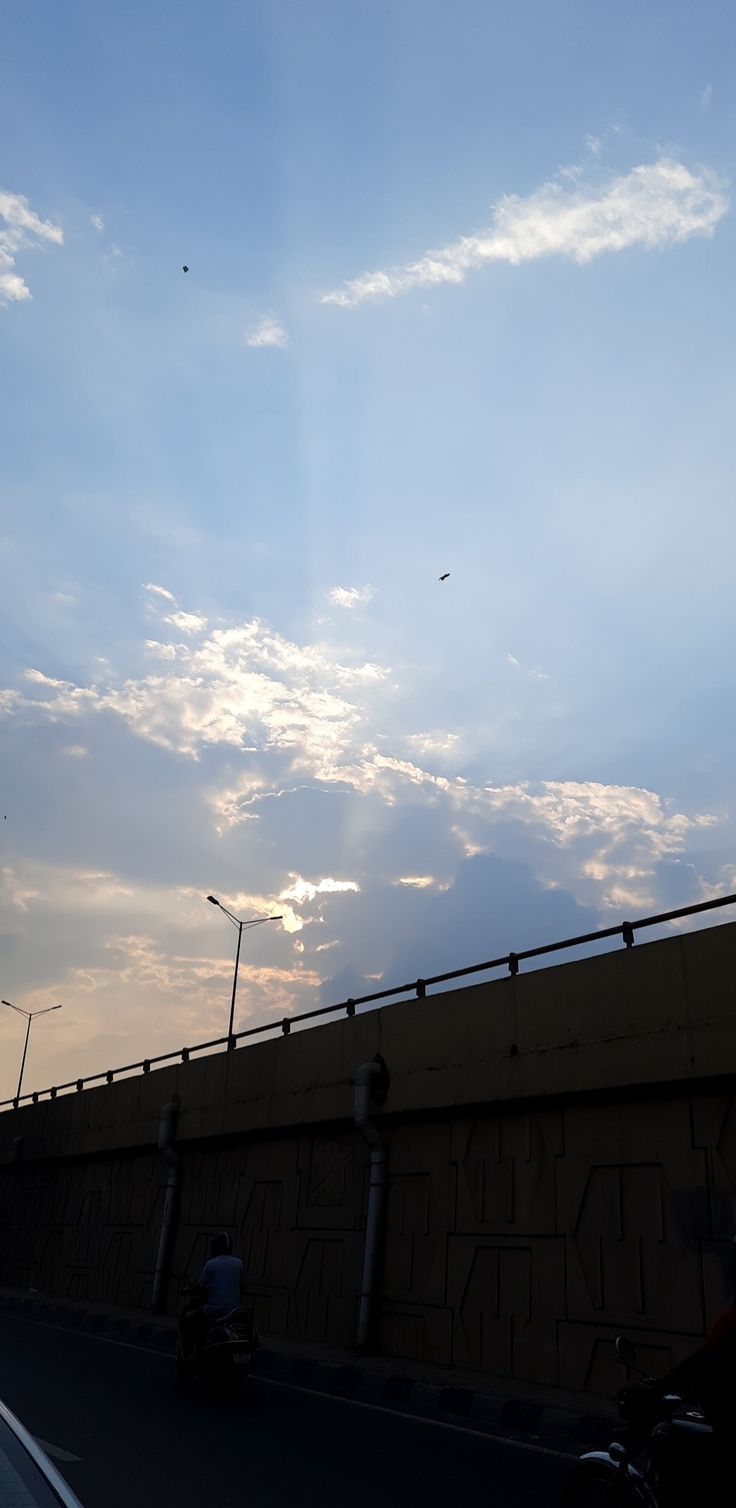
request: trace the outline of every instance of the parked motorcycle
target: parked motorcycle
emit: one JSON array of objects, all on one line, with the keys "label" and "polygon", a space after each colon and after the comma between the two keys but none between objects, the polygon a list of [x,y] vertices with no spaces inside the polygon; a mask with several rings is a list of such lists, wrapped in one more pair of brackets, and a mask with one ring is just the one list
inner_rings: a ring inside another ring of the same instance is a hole
[{"label": "parked motorcycle", "polygon": [[253,1369],[256,1352],[260,1343],[251,1312],[245,1309],[238,1309],[223,1318],[212,1322],[201,1345],[193,1345],[180,1318],[177,1337],[176,1374],[181,1384],[188,1385],[197,1382],[231,1392],[237,1391]]},{"label": "parked motorcycle", "polygon": [[563,1508],[677,1508],[700,1500],[709,1504],[718,1500],[708,1492],[714,1487],[715,1444],[712,1430],[699,1411],[685,1406],[683,1398],[675,1395],[653,1397],[648,1386],[650,1380],[635,1365],[634,1348],[624,1336],[616,1339],[616,1357],[628,1372],[641,1378],[641,1386],[626,1386],[616,1395],[622,1426],[607,1451],[594,1451],[582,1456],[563,1495]]}]

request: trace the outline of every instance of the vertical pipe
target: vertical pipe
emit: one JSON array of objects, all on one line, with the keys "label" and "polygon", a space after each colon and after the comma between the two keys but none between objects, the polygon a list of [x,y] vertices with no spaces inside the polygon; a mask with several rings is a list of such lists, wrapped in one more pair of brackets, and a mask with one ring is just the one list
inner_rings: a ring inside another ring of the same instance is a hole
[{"label": "vertical pipe", "polygon": [[153,1281],[152,1306],[154,1312],[159,1313],[165,1308],[166,1288],[168,1278],[173,1237],[178,1187],[179,1158],[174,1145],[174,1137],[179,1106],[178,1096],[174,1096],[173,1100],[163,1106],[160,1113],[158,1137],[158,1149],[164,1156],[167,1166],[167,1178],[165,1187],[158,1249]]},{"label": "vertical pipe", "polygon": [[356,1341],[358,1350],[366,1350],[372,1342],[375,1328],[375,1300],[378,1289],[383,1246],[387,1164],[385,1144],[370,1116],[372,1094],[386,1078],[386,1069],[381,1060],[362,1064],[355,1077],[354,1122],[370,1149],[370,1165],[367,1212],[362,1279],[357,1322]]}]

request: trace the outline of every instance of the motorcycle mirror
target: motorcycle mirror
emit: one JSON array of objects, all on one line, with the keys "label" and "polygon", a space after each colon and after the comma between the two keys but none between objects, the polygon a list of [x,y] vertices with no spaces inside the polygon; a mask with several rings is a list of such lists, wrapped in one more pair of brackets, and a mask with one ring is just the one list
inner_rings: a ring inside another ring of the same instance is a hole
[{"label": "motorcycle mirror", "polygon": [[618,1336],[615,1342],[615,1348],[617,1360],[627,1368],[633,1368],[635,1364],[635,1350],[630,1340],[624,1336]]}]

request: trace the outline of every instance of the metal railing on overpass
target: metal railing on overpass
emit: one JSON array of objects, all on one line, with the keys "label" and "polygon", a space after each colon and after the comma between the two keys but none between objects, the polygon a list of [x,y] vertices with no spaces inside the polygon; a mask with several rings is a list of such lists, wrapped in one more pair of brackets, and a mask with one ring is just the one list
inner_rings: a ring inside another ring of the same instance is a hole
[{"label": "metal railing on overpass", "polygon": [[424,999],[428,988],[499,968],[506,968],[511,976],[517,976],[521,962],[616,937],[621,937],[627,949],[633,946],[637,931],[736,904],[736,893],[620,924],[523,951],[509,953],[487,961],[428,977],[289,1016],[225,1036],[87,1076],[45,1089],[26,1093],[21,1096],[0,1101],[0,1111],[18,1107],[23,1102],[36,1103],[45,1098],[53,1099],[65,1092],[80,1092],[88,1086],[104,1082],[111,1083],[117,1078],[139,1072],[147,1074],[154,1065],[189,1061],[193,1055],[220,1047],[235,1051],[239,1042],[276,1032],[288,1037],[293,1025],[341,1013],[353,1018],[358,1007],[411,994]]}]

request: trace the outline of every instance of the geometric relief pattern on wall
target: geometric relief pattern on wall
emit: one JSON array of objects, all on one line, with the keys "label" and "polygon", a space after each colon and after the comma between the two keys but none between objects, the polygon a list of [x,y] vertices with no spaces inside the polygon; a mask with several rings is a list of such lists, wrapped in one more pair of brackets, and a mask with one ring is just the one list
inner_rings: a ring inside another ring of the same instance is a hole
[{"label": "geometric relief pattern on wall", "polygon": [[239,1179],[242,1175],[245,1156],[242,1148],[224,1148],[214,1146],[185,1153],[183,1172],[186,1181],[185,1196],[187,1223],[204,1228],[209,1227],[214,1234],[222,1228],[232,1230],[236,1217]]},{"label": "geometric relief pattern on wall", "polygon": [[683,1093],[623,1102],[574,1103],[565,1111],[566,1151],[557,1168],[557,1228],[567,1236],[568,1292],[565,1319],[631,1329],[652,1329],[699,1336],[704,1328],[702,1249],[712,1233],[708,1184],[708,1163],[703,1149],[694,1146],[690,1101]]},{"label": "geometric relief pattern on wall", "polygon": [[[736,1099],[698,1087],[691,1096],[679,1091],[612,1099],[575,1097],[563,1107],[498,1107],[389,1120],[380,1125],[387,1152],[386,1242],[378,1322],[385,1352],[523,1380],[555,1383],[559,1361],[564,1386],[598,1386],[610,1373],[612,1340],[623,1329],[640,1338],[655,1370],[665,1355],[686,1353],[722,1302],[723,1270],[736,1217]],[[218,1229],[232,1229],[263,1333],[352,1347],[361,1284],[368,1177],[368,1146],[353,1128],[342,1125],[179,1147],[178,1212],[168,1302],[176,1303],[178,1282],[197,1275]],[[149,1301],[167,1173],[164,1159],[153,1150],[34,1165],[33,1160],[0,1167],[0,1282],[129,1306]]]},{"label": "geometric relief pattern on wall", "polygon": [[43,1239],[43,1245],[39,1270],[39,1286],[42,1291],[48,1292],[54,1285],[54,1281],[62,1270],[63,1248],[63,1229],[46,1229]]},{"label": "geometric relief pattern on wall", "polygon": [[454,1237],[449,1242],[448,1281],[448,1302],[456,1314],[452,1358],[455,1366],[465,1366],[500,1377],[514,1377],[551,1383],[557,1380],[557,1317],[564,1302],[564,1245],[554,1237]]},{"label": "geometric relief pattern on wall", "polygon": [[[293,1296],[296,1338],[302,1341],[345,1343],[346,1304],[344,1290],[345,1251],[342,1238],[302,1237],[301,1259],[290,1286]],[[347,1311],[348,1317],[353,1306],[348,1302]]]},{"label": "geometric relief pattern on wall", "polygon": [[251,1187],[249,1199],[240,1223],[241,1239],[239,1251],[245,1266],[249,1281],[267,1282],[273,1277],[275,1241],[282,1229],[282,1207],[284,1199],[284,1189],[281,1181],[273,1180],[256,1181]]},{"label": "geometric relief pattern on wall", "polygon": [[687,1202],[687,1189],[680,1192],[679,1201],[669,1183],[668,1170],[660,1162],[595,1165],[579,1170],[577,1207],[569,1236],[570,1256],[569,1318],[605,1319],[610,1324],[675,1328],[699,1333],[703,1324],[701,1293],[701,1263],[698,1248],[685,1249],[679,1215]]},{"label": "geometric relief pattern on wall", "polygon": [[367,1158],[364,1144],[353,1131],[345,1134],[325,1134],[318,1132],[300,1137],[298,1158],[299,1180],[299,1197],[296,1223],[299,1228],[307,1230],[353,1230],[359,1225],[363,1184],[363,1169]]},{"label": "geometric relief pattern on wall", "polygon": [[98,1266],[101,1260],[102,1242],[102,1218],[103,1196],[101,1188],[90,1188],[81,1195],[74,1232],[73,1262],[75,1266],[84,1267]]},{"label": "geometric relief pattern on wall", "polygon": [[427,1251],[430,1228],[430,1178],[427,1173],[391,1175],[388,1190],[386,1228],[386,1245],[383,1288],[386,1294],[420,1295],[426,1287]]},{"label": "geometric relief pattern on wall", "polygon": [[711,1203],[714,1240],[731,1240],[736,1231],[736,1099],[734,1095],[698,1095],[693,1098],[693,1116],[695,1144],[707,1152],[711,1182]]},{"label": "geometric relief pattern on wall", "polygon": [[455,1311],[453,1360],[456,1365],[481,1370],[497,1377],[556,1382],[556,1323],[564,1297],[564,1255],[562,1242],[554,1238],[458,1237],[451,1240],[448,1276],[448,1299]]},{"label": "geometric relief pattern on wall", "polygon": [[134,1232],[130,1229],[115,1229],[106,1231],[105,1246],[101,1271],[101,1290],[113,1304],[125,1305],[129,1298],[133,1259]]},{"label": "geometric relief pattern on wall", "polygon": [[726,1103],[716,1142],[716,1152],[724,1166],[731,1188],[736,1190],[736,1098],[731,1094]]},{"label": "geometric relief pattern on wall", "polygon": [[392,1310],[402,1310],[407,1317],[393,1326],[401,1352],[405,1354],[406,1340],[398,1337],[410,1329],[411,1305],[441,1307],[446,1306],[446,1265],[447,1235],[454,1227],[454,1172],[450,1159],[450,1121],[425,1122],[392,1126],[386,1137],[388,1183],[386,1205],[385,1250],[382,1290],[384,1299]]},{"label": "geometric relief pattern on wall", "polygon": [[471,1120],[459,1120],[453,1124],[452,1157],[457,1166],[458,1192],[457,1227],[458,1231],[524,1231],[530,1234],[555,1233],[555,1159],[562,1151],[562,1117],[560,1112],[539,1111],[533,1114],[523,1112],[494,1114]]},{"label": "geometric relief pattern on wall", "polygon": [[379,1320],[379,1351],[388,1355],[444,1366],[452,1365],[452,1331],[453,1317],[451,1309],[418,1305],[405,1306],[398,1302],[385,1299],[381,1305]]}]

